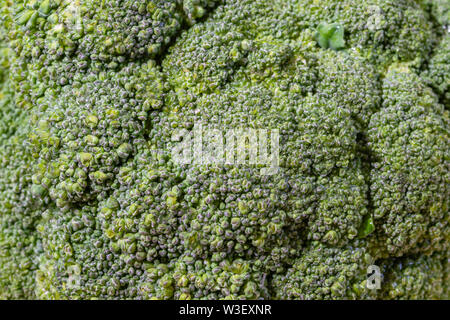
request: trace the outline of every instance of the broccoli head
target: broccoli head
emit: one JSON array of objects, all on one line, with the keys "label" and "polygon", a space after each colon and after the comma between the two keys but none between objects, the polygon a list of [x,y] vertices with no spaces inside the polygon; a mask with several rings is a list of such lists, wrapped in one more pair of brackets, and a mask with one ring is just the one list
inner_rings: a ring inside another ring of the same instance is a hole
[{"label": "broccoli head", "polygon": [[[0,279],[0,299],[444,299],[450,297],[448,273],[450,235],[449,100],[448,8],[445,1],[371,0],[367,1],[257,0],[76,0],[0,1]],[[378,265],[383,277],[379,290],[368,286],[367,269]],[[259,141],[270,145],[271,162],[262,164],[251,157],[263,154]],[[179,148],[181,143],[197,152],[199,140],[215,142],[198,153]],[[219,147],[230,140],[236,142],[235,149]],[[191,155],[189,161],[180,161],[179,155]]]}]

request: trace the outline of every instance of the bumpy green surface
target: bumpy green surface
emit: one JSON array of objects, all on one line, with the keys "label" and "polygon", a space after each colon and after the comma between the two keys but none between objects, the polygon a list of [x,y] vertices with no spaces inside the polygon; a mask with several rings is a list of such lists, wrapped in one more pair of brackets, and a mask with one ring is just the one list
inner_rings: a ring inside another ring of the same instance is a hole
[{"label": "bumpy green surface", "polygon": [[[450,163],[448,2],[444,0],[342,0],[158,0],[146,1],[54,0],[0,1],[0,299],[449,299],[450,189]],[[277,129],[280,133],[280,169],[275,175],[261,175],[256,165],[181,165],[172,160],[173,132],[180,129],[191,130],[195,124],[217,129]],[[384,277],[379,291],[366,288],[368,266],[378,264]]]}]

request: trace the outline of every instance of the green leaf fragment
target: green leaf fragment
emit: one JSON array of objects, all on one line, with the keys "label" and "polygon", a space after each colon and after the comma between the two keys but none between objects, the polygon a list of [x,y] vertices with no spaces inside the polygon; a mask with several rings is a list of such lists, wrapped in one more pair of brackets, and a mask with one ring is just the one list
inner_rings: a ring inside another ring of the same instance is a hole
[{"label": "green leaf fragment", "polygon": [[373,219],[371,215],[368,215],[364,217],[362,224],[360,228],[358,236],[361,238],[363,238],[367,236],[372,233],[375,229],[374,222],[373,224]]},{"label": "green leaf fragment", "polygon": [[345,47],[344,32],[344,30],[342,26],[338,25],[334,28],[334,31],[332,35],[329,40],[330,49],[337,50],[341,49]]},{"label": "green leaf fragment", "polygon": [[24,12],[22,12],[17,16],[15,20],[18,25],[23,25],[27,23],[30,19],[33,16],[34,12],[33,10],[28,10]]},{"label": "green leaf fragment", "polygon": [[44,16],[46,16],[50,13],[51,9],[50,0],[44,0],[41,4],[39,8],[39,12]]},{"label": "green leaf fragment", "polygon": [[322,23],[317,27],[317,32],[315,36],[315,39],[321,48],[327,49],[330,48],[333,50],[337,50],[345,48],[344,30],[343,26],[338,23],[334,23],[330,24],[326,23]]}]

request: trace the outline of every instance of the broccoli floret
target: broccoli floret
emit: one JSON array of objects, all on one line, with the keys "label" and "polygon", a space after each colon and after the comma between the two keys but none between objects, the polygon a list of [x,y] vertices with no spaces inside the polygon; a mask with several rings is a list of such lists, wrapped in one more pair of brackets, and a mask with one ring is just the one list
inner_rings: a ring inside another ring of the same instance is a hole
[{"label": "broccoli floret", "polygon": [[28,115],[14,104],[14,91],[8,77],[9,71],[7,67],[10,56],[7,52],[3,58],[2,71],[6,79],[0,85],[0,211],[0,299],[21,299],[34,297],[34,273],[38,265],[36,258],[42,253],[41,240],[35,232],[35,224],[39,219],[41,213],[40,208],[45,204],[33,192],[40,192],[31,188],[30,167],[35,162],[27,145],[29,129],[28,123],[29,119]]},{"label": "broccoli floret", "polygon": [[146,280],[139,288],[145,299],[168,299],[173,298],[178,300],[199,299],[253,299],[270,298],[268,287],[268,275],[261,271],[260,266],[253,265],[252,261],[246,261],[239,259],[232,261],[225,259],[216,263],[206,260],[197,260],[187,255],[179,258],[167,264],[160,263],[148,266]]},{"label": "broccoli floret", "polygon": [[419,76],[409,71],[408,66],[400,65],[392,67],[385,76],[383,83],[383,104],[381,109],[372,116],[368,129],[369,145],[373,153],[371,181],[371,197],[373,201],[375,224],[380,226],[378,244],[383,244],[390,255],[395,254],[401,255],[410,250],[424,252],[447,245],[449,200],[448,191],[449,172],[448,167],[448,133],[449,123],[448,112],[440,105],[436,96],[423,82]]},{"label": "broccoli floret", "polygon": [[376,298],[376,293],[366,288],[367,267],[373,264],[373,259],[361,243],[356,242],[353,244],[340,248],[330,248],[322,244],[312,243],[311,247],[296,260],[286,274],[280,275],[276,275],[273,282],[273,288],[275,295],[278,299],[295,299],[308,300],[362,298]]},{"label": "broccoli floret", "polygon": [[382,289],[379,295],[384,299],[399,299],[403,300],[420,299],[448,299],[449,295],[449,290],[447,285],[449,281],[449,270],[448,255],[437,252],[430,256],[425,255],[406,257],[393,260],[386,263],[383,270],[384,276]]},{"label": "broccoli floret", "polygon": [[162,88],[161,76],[153,61],[145,63],[130,64],[118,71],[110,71],[88,78],[81,79],[77,85],[64,87],[58,97],[46,96],[39,101],[41,109],[36,117],[36,129],[30,137],[38,160],[33,177],[33,183],[47,189],[50,197],[59,208],[69,210],[68,203],[84,202],[94,198],[100,200],[105,197],[121,165],[133,152],[133,143],[144,138],[143,133],[149,110],[161,108]]},{"label": "broccoli floret", "polygon": [[420,1],[396,0],[372,0],[366,1],[348,0],[342,1],[328,0],[324,1],[304,0],[294,1],[296,13],[303,22],[302,23],[319,28],[322,23],[338,24],[345,33],[346,47],[355,49],[363,56],[375,63],[379,64],[383,67],[387,67],[391,63],[397,61],[415,61],[420,62],[427,59],[430,52],[437,41],[438,36],[436,31],[427,11],[422,8]]},{"label": "broccoli floret", "polygon": [[430,59],[429,64],[427,70],[424,71],[422,75],[428,85],[432,87],[440,97],[441,101],[448,110],[450,107],[450,63],[449,65],[450,57],[450,35],[447,33],[443,38],[436,50],[433,57]]},{"label": "broccoli floret", "polygon": [[427,0],[429,1],[425,1],[425,4],[429,6],[429,11],[431,11],[432,15],[437,21],[440,26],[448,30],[447,28],[448,28],[450,21],[450,3],[446,0]]}]

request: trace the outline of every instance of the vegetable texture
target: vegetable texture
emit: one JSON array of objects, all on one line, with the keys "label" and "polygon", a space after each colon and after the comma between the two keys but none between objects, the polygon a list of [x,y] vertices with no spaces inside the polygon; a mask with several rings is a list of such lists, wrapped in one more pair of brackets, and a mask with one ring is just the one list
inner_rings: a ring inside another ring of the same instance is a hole
[{"label": "vegetable texture", "polygon": [[[0,299],[446,299],[450,298],[449,259],[450,230],[449,83],[449,2],[425,0],[110,0],[0,0]],[[180,164],[173,160],[174,130],[190,130],[198,124],[217,130],[233,128],[267,129],[280,131],[279,171],[274,175],[262,175],[258,165],[208,164]],[[367,267],[379,265],[383,276],[380,290],[367,288]]]}]

